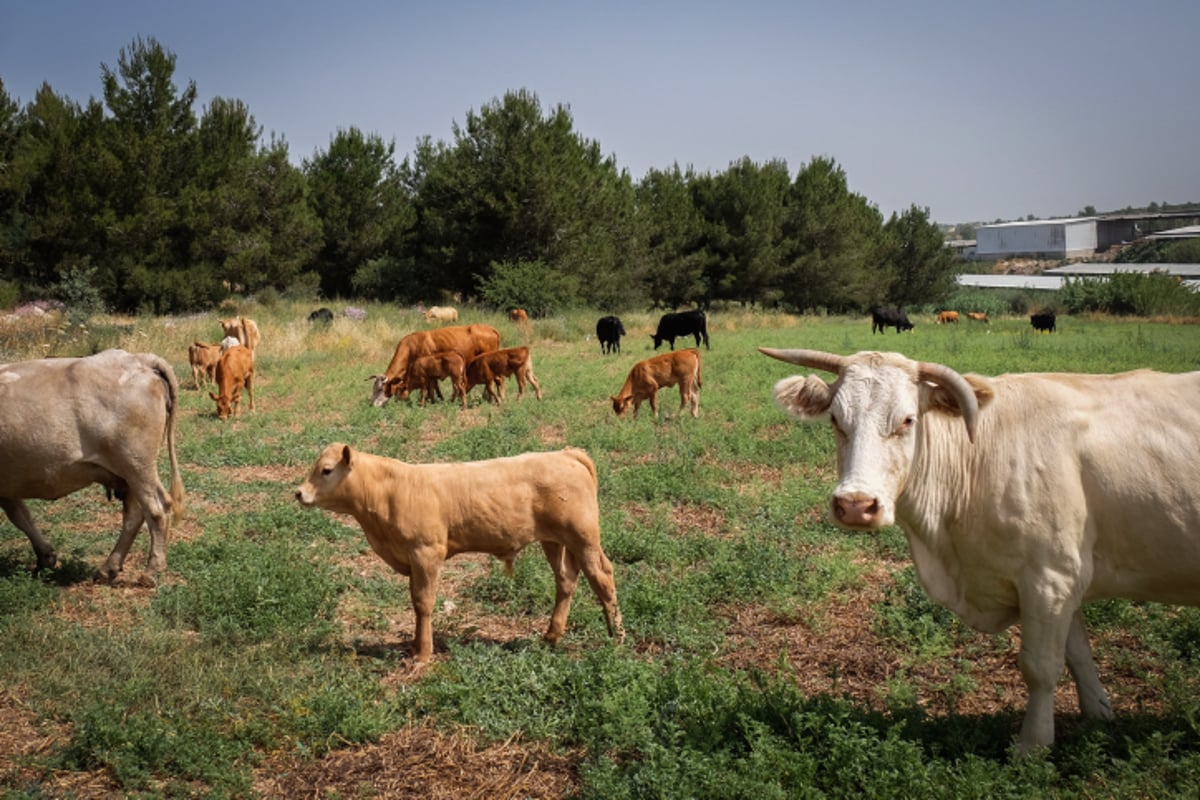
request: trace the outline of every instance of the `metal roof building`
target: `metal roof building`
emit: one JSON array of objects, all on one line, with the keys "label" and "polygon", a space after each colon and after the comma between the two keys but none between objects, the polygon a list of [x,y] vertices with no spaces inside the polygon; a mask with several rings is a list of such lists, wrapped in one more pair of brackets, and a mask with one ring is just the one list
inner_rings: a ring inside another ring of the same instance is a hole
[{"label": "metal roof building", "polygon": [[1081,218],[1021,221],[977,226],[975,257],[983,259],[995,259],[1019,256],[1049,258],[1063,258],[1093,255],[1097,248],[1097,220],[1093,217]]},{"label": "metal roof building", "polygon": [[980,288],[1059,290],[1067,279],[1076,278],[1103,279],[1117,272],[1161,273],[1176,276],[1193,289],[1200,289],[1200,264],[1172,264],[1168,263],[1146,264],[1116,263],[1078,263],[1047,270],[1040,275],[1000,274],[962,274],[957,277],[958,284],[965,287]]}]

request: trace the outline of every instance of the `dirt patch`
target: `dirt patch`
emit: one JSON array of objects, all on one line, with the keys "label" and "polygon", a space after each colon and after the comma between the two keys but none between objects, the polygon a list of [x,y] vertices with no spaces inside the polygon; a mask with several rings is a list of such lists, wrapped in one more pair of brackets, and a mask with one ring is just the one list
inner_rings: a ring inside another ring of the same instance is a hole
[{"label": "dirt patch", "polygon": [[554,754],[541,746],[524,744],[516,737],[502,743],[481,747],[474,744],[468,732],[442,733],[423,723],[387,735],[377,744],[339,750],[317,761],[302,761],[288,757],[272,757],[256,771],[254,790],[264,797],[374,797],[461,800],[476,798],[483,800],[506,800],[520,798],[559,798],[571,795],[580,786],[575,765],[579,758]]},{"label": "dirt patch", "polygon": [[[889,682],[899,678],[912,688],[917,703],[929,714],[989,715],[1011,714],[1020,719],[1026,706],[1026,688],[1017,664],[1021,641],[1019,628],[1012,628],[1003,636],[973,635],[949,654],[916,662],[873,633],[874,606],[882,600],[884,589],[896,567],[877,563],[863,572],[860,592],[829,600],[819,607],[807,610],[804,620],[784,618],[764,606],[733,606],[724,610],[729,620],[725,651],[719,660],[729,667],[774,671],[783,659],[793,672],[798,686],[807,695],[826,694],[844,696],[875,710],[886,710]],[[1099,671],[1116,714],[1166,710],[1143,668],[1153,659],[1136,637],[1123,632],[1103,632],[1091,636]],[[1080,711],[1073,681],[1064,672],[1056,690],[1055,715],[1078,715]]]}]

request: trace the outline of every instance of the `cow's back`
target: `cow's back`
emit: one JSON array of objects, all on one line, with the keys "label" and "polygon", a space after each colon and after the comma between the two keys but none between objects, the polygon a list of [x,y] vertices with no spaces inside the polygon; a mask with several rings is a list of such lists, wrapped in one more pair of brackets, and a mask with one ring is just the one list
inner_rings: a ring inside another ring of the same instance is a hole
[{"label": "cow's back", "polygon": [[144,459],[155,459],[178,395],[174,375],[164,360],[151,354],[131,354],[121,350],[109,350],[87,358],[42,359],[0,366],[0,461],[7,465],[20,464],[22,469],[0,469],[0,497],[56,499],[95,482],[106,482],[110,474],[124,475],[144,467]]}]

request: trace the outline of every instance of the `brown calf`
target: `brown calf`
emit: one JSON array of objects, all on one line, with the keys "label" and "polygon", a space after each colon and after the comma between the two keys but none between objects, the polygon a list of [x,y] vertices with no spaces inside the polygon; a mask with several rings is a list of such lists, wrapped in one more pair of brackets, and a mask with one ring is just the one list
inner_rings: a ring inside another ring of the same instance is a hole
[{"label": "brown calf", "polygon": [[959,320],[959,313],[956,311],[943,311],[938,314],[937,324],[957,323]]},{"label": "brown calf", "polygon": [[442,378],[450,378],[454,391],[452,397],[461,397],[464,409],[467,405],[466,395],[469,388],[467,384],[465,361],[459,353],[450,351],[418,357],[410,363],[408,371],[395,388],[397,400],[406,400],[411,392],[415,390],[419,391],[419,405],[423,407],[427,399],[432,400],[435,395],[441,396],[437,385]]},{"label": "brown calf", "polygon": [[210,393],[210,397],[217,402],[217,417],[223,421],[231,415],[238,416],[243,385],[249,398],[251,412],[255,411],[253,392],[254,358],[248,347],[239,345],[229,348],[222,353],[216,368],[216,382],[219,394]]},{"label": "brown calf", "polygon": [[215,380],[216,367],[221,355],[222,349],[220,344],[207,343],[196,341],[188,348],[188,357],[194,379],[194,388],[199,389],[201,376],[206,386],[209,381]]},{"label": "brown calf", "polygon": [[989,319],[986,312],[967,312],[967,316],[970,320],[985,323],[989,323]]},{"label": "brown calf", "polygon": [[692,417],[698,417],[699,390],[702,386],[701,373],[701,354],[696,348],[670,352],[641,361],[634,365],[618,395],[610,397],[614,412],[621,417],[632,402],[635,420],[642,400],[648,400],[654,415],[658,416],[656,393],[661,388],[679,385],[681,400],[680,411],[690,403]]},{"label": "brown calf", "polygon": [[611,564],[601,547],[596,468],[586,452],[575,448],[465,463],[410,464],[356,450],[341,443],[330,444],[317,459],[307,480],[294,493],[299,504],[355,516],[374,552],[400,574],[408,577],[416,622],[413,656],[416,662],[428,662],[433,652],[432,619],[441,568],[446,559],[463,552],[490,553],[509,566],[524,547],[538,541],[555,575],[556,595],[550,623],[542,639],[554,645],[563,636],[579,571],[583,571],[604,611],[609,633],[619,643],[625,639]]},{"label": "brown calf", "polygon": [[518,400],[523,399],[526,381],[532,385],[538,400],[542,400],[542,391],[533,371],[531,354],[528,347],[521,346],[481,354],[468,362],[466,370],[467,392],[476,385],[483,385],[489,400],[498,404],[503,398],[505,381],[510,376],[515,376],[518,384]]},{"label": "brown calf", "polygon": [[510,310],[509,315],[511,321],[519,325],[523,325],[528,323],[528,314],[523,308],[515,308]]}]

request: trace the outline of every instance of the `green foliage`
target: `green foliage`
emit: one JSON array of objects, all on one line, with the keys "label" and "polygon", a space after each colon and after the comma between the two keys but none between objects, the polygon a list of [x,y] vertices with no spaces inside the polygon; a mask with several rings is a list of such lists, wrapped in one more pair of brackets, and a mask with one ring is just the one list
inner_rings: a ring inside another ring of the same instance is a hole
[{"label": "green foliage", "polygon": [[295,545],[264,541],[208,538],[196,543],[181,543],[171,551],[172,567],[178,570],[186,582],[163,588],[155,598],[154,607],[168,621],[195,630],[218,643],[256,643],[285,635],[298,645],[319,642],[335,630],[334,615],[339,589],[332,570]]},{"label": "green foliage", "polygon": [[943,656],[964,637],[970,635],[969,630],[953,613],[931,600],[917,581],[915,571],[910,566],[897,574],[885,592],[884,600],[876,607],[875,634],[891,642],[896,649],[919,661]]},{"label": "green foliage", "polygon": [[1143,316],[1166,315],[1192,316],[1200,314],[1200,295],[1188,288],[1175,276],[1159,273],[1117,272],[1105,279],[1068,279],[1059,293],[1059,300],[1070,313],[1098,312],[1114,314]]},{"label": "green foliage", "polygon": [[545,317],[579,303],[579,287],[576,278],[552,268],[541,260],[512,262],[501,264],[492,263],[489,276],[476,276],[481,297],[486,304],[496,309],[523,308],[534,318]]}]

